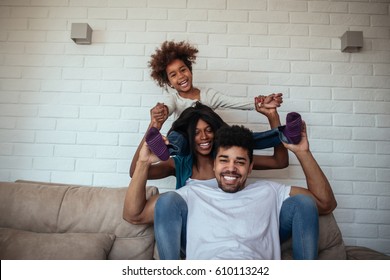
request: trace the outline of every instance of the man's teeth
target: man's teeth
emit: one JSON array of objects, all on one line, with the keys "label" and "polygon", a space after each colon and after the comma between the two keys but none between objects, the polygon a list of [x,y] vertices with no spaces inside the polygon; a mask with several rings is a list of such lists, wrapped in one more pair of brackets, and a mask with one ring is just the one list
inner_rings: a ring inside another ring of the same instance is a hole
[{"label": "man's teeth", "polygon": [[225,180],[231,180],[229,181],[234,180],[236,179],[236,177],[226,176],[225,176],[224,177]]}]

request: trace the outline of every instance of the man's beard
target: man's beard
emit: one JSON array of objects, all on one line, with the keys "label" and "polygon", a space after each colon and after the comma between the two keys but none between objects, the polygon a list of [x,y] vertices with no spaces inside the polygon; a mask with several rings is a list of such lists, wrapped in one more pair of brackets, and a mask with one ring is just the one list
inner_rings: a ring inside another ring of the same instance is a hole
[{"label": "man's beard", "polygon": [[[228,193],[235,193],[243,189],[245,185],[245,181],[241,181],[238,179],[241,179],[241,175],[240,175],[235,172],[225,172],[220,174],[220,178],[221,179],[217,180],[219,188]],[[222,178],[225,176],[228,176],[237,177],[238,182],[234,185],[227,185],[229,184],[224,185],[222,184],[222,180],[226,180],[225,181],[227,180]]]}]

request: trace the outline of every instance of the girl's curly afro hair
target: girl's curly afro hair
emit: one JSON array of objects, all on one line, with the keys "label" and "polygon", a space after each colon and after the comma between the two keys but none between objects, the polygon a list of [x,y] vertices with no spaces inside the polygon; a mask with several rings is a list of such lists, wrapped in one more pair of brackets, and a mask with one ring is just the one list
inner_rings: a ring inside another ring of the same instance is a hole
[{"label": "girl's curly afro hair", "polygon": [[196,57],[197,52],[198,54],[198,49],[191,45],[187,42],[183,41],[179,42],[170,41],[166,41],[161,45],[160,49],[156,49],[156,52],[152,55],[148,65],[151,69],[151,76],[156,82],[160,87],[166,87],[169,82],[168,77],[166,73],[166,68],[173,60],[178,59],[182,60],[186,65],[192,73],[192,63],[195,63]]}]

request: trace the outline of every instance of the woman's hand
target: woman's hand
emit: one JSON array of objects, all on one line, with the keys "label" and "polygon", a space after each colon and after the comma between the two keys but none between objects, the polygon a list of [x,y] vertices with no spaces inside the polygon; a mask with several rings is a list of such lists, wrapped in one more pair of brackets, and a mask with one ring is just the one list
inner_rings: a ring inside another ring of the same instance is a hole
[{"label": "woman's hand", "polygon": [[263,107],[267,109],[276,108],[280,107],[283,102],[283,94],[281,93],[274,93],[267,96],[259,95],[261,96],[255,97],[255,99],[256,107],[263,108]]},{"label": "woman's hand", "polygon": [[168,116],[168,109],[166,105],[163,104],[165,103],[158,103],[150,110],[151,122],[151,126],[156,128],[160,130],[165,121],[167,120]]}]

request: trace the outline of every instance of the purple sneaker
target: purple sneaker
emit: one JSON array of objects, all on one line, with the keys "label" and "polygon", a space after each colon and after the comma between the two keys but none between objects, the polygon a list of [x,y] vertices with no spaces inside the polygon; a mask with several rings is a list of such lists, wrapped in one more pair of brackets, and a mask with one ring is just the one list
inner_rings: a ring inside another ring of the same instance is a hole
[{"label": "purple sneaker", "polygon": [[170,156],[168,148],[163,139],[158,129],[151,127],[148,131],[145,137],[145,139],[150,149],[160,160],[164,161],[168,160]]},{"label": "purple sneaker", "polygon": [[300,114],[295,112],[291,112],[287,114],[286,119],[286,123],[285,127],[281,130],[284,135],[288,139],[289,143],[293,144],[297,144],[301,141],[302,123],[302,119]]}]

